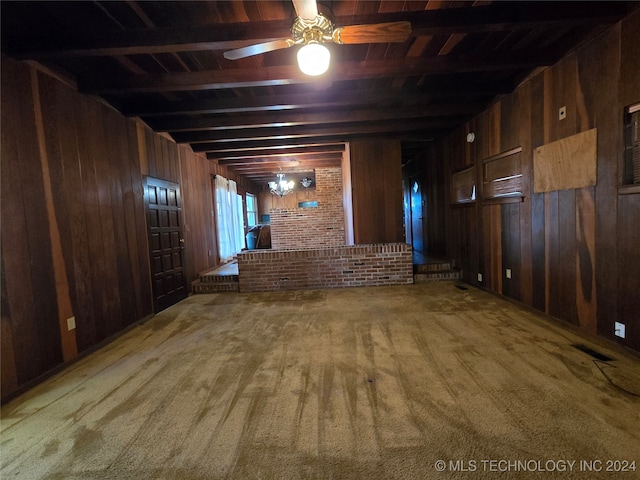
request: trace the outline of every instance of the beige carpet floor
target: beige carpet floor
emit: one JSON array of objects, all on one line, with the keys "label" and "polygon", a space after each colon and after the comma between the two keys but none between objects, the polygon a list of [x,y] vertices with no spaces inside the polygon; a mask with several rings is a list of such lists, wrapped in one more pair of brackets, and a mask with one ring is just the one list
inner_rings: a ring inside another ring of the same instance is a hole
[{"label": "beige carpet floor", "polygon": [[[640,478],[640,361],[635,357],[594,344],[563,327],[471,287],[463,291],[450,282],[407,286],[251,294],[230,293],[192,296],[2,407],[0,478],[34,480],[149,479],[545,479]],[[572,346],[580,342],[615,359],[604,363]]]}]

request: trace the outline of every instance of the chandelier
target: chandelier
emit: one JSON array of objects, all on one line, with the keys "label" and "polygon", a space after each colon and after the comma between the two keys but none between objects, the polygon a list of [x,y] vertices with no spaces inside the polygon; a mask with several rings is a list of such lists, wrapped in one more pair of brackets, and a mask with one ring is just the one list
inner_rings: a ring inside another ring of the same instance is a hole
[{"label": "chandelier", "polygon": [[292,180],[288,181],[284,179],[285,175],[282,173],[277,173],[278,180],[270,182],[269,183],[270,192],[275,195],[281,197],[288,194],[292,192],[295,184]]}]

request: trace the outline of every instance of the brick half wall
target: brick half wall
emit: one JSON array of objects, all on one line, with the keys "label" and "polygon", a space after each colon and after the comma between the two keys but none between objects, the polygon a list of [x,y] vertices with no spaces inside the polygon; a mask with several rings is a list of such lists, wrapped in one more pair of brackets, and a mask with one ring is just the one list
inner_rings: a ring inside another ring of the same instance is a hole
[{"label": "brick half wall", "polygon": [[250,292],[322,288],[333,288],[413,284],[412,250],[410,245],[402,243],[385,244],[345,246],[295,250],[253,250],[238,254],[239,282],[239,291]]}]

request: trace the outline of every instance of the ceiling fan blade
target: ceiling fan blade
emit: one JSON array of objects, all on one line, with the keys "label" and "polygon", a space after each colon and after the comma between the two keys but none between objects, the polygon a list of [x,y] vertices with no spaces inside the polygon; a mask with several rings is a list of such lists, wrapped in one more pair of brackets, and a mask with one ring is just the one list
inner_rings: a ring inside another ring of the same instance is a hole
[{"label": "ceiling fan blade", "polygon": [[401,21],[396,22],[362,25],[355,25],[336,28],[333,33],[333,38],[334,42],[342,44],[382,43],[403,42],[407,40],[411,33],[411,22]]},{"label": "ceiling fan blade", "polygon": [[297,15],[303,19],[308,20],[314,20],[318,14],[318,12],[316,0],[293,0],[293,4]]},{"label": "ceiling fan blade", "polygon": [[229,60],[235,60],[268,52],[280,49],[291,47],[295,43],[293,39],[286,38],[288,39],[280,39],[268,42],[248,46],[224,52],[223,57]]}]

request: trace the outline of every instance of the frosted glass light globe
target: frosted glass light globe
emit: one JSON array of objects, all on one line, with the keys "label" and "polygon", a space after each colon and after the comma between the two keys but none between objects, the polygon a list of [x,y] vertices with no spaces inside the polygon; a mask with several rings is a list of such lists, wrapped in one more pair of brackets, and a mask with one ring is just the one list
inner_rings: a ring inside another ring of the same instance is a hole
[{"label": "frosted glass light globe", "polygon": [[297,54],[298,65],[301,71],[306,75],[315,76],[321,75],[327,71],[330,63],[330,51],[324,46],[317,43],[312,43],[302,46]]}]

